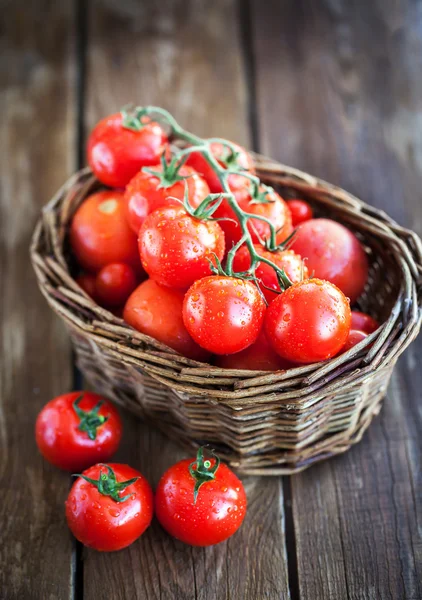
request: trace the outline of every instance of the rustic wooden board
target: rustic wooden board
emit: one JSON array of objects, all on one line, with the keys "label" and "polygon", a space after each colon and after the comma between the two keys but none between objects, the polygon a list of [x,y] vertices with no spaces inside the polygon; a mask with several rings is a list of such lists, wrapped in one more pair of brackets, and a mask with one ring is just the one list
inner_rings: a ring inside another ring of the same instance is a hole
[{"label": "rustic wooden board", "polygon": [[[401,223],[422,232],[422,205],[420,197],[422,182],[421,140],[422,134],[422,88],[420,75],[422,63],[422,15],[418,1],[360,3],[337,0],[328,2],[253,2],[252,16],[256,73],[257,121],[261,151],[342,186],[376,206],[384,209]],[[382,414],[373,424],[361,444],[343,456],[329,461],[291,479],[294,525],[300,597],[316,599],[415,599],[422,597],[422,535],[420,516],[422,507],[421,456],[422,416],[420,410],[422,378],[420,367],[422,343],[420,337],[400,361],[396,369]]]},{"label": "rustic wooden board", "polygon": [[[165,1],[159,5],[151,0],[131,6],[131,12],[126,12],[127,6],[109,2],[92,2],[88,23],[87,108],[87,128],[91,127],[100,117],[131,101],[161,105],[171,110],[184,125],[203,135],[224,135],[246,145],[250,140],[247,114],[248,102],[237,15],[237,5],[233,0]],[[100,554],[84,549],[84,598],[98,600],[105,598],[191,599],[238,598],[289,598],[283,520],[283,497],[280,480],[251,478],[245,481],[249,502],[247,521],[233,539],[214,548],[202,549],[188,547],[168,537],[156,522],[141,539],[128,549],[114,555]],[[166,467],[184,456],[176,446],[157,433],[127,418],[125,443],[118,458],[140,468],[155,486]]]},{"label": "rustic wooden board", "polygon": [[[69,485],[69,476],[47,465],[37,451],[34,438],[35,418],[42,405],[56,395],[71,388],[70,348],[64,328],[48,307],[38,290],[29,260],[30,237],[41,207],[52,195],[74,168],[73,155],[74,111],[70,90],[73,82],[69,65],[72,16],[68,3],[43,0],[34,4],[18,0],[3,7],[1,28],[0,107],[1,118],[0,209],[0,336],[2,345],[0,383],[0,596],[7,600],[72,598],[72,553],[73,543],[65,522],[63,505]],[[46,21],[54,23],[54,27],[45,27]]]}]

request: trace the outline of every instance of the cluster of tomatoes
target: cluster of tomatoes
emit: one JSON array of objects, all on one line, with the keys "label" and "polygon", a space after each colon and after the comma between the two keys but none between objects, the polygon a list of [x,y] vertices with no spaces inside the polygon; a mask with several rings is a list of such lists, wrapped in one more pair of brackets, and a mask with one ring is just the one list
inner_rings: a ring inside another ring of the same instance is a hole
[{"label": "cluster of tomatoes", "polygon": [[[253,159],[243,148],[224,140],[201,140],[181,129],[170,115],[167,121],[171,131],[170,135],[147,108],[106,117],[93,129],[88,142],[88,161],[98,180],[110,188],[90,195],[77,209],[70,226],[70,245],[82,271],[77,279],[81,287],[100,304],[114,311],[134,328],[164,343],[185,356],[225,368],[275,370],[326,360],[350,348],[379,326],[370,316],[352,312],[350,307],[362,293],[368,277],[368,263],[365,251],[357,237],[343,225],[327,218],[313,218],[311,206],[302,199],[285,200],[273,189],[261,183],[255,175]],[[171,151],[169,142],[177,139],[188,142],[188,149]]]},{"label": "cluster of tomatoes", "polygon": [[138,471],[128,465],[107,462],[118,448],[122,435],[122,426],[119,414],[113,404],[96,394],[89,392],[72,392],[53,399],[41,411],[36,422],[36,442],[44,458],[57,467],[79,474],[69,493],[65,506],[68,525],[75,537],[85,545],[100,551],[120,550],[135,541],[150,525],[154,511],[163,528],[172,536],[190,545],[207,546],[221,542],[235,533],[245,517],[247,501],[242,483],[211,449],[209,458],[205,457],[203,448],[199,449],[196,458],[182,460],[169,468],[162,477],[154,494],[146,478]]}]

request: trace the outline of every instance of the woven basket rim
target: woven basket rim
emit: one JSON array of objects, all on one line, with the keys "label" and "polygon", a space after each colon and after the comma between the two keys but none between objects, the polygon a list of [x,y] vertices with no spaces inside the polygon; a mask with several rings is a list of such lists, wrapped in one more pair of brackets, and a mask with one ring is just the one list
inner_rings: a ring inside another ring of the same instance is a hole
[{"label": "woven basket rim", "polygon": [[355,383],[396,360],[418,333],[422,318],[422,241],[416,233],[401,226],[384,212],[372,207],[344,190],[309,174],[254,153],[257,171],[263,180],[270,179],[271,184],[294,189],[324,206],[341,212],[351,223],[383,242],[396,263],[401,275],[401,289],[389,316],[379,329],[347,352],[327,361],[276,372],[234,370],[220,368],[186,358],[154,339],[138,332],[108,311],[98,306],[77,284],[71,276],[64,252],[67,225],[72,213],[72,201],[99,185],[88,166],[72,175],[43,209],[33,235],[30,252],[40,289],[52,307],[75,333],[88,336],[104,347],[119,360],[141,367],[153,378],[179,392],[230,403],[233,408],[258,401],[261,395],[274,395],[274,400],[290,400],[292,388],[299,388],[295,395],[302,409],[322,394],[333,393],[351,380]]}]

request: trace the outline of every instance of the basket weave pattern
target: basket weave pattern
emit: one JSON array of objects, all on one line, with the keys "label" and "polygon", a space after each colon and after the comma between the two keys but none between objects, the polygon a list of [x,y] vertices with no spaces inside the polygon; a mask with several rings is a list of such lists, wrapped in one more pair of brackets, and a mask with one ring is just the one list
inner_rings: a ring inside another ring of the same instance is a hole
[{"label": "basket weave pattern", "polygon": [[40,288],[52,308],[64,321],[70,332],[80,369],[95,389],[164,431],[169,436],[192,450],[207,441],[238,471],[251,474],[286,474],[302,470],[314,462],[342,452],[361,439],[363,433],[379,410],[396,360],[419,331],[422,315],[422,243],[416,234],[401,227],[384,213],[371,207],[344,191],[307,174],[255,155],[258,174],[263,181],[279,190],[286,197],[300,194],[311,203],[317,215],[330,217],[343,223],[357,234],[369,252],[370,272],[367,288],[359,300],[359,308],[380,320],[382,326],[349,351],[329,361],[274,373],[220,369],[185,358],[156,340],[135,331],[121,320],[99,306],[81,290],[72,277],[72,262],[67,243],[67,229],[73,213],[86,196],[101,187],[88,168],[73,176],[44,208],[35,230],[31,247],[31,257]]}]

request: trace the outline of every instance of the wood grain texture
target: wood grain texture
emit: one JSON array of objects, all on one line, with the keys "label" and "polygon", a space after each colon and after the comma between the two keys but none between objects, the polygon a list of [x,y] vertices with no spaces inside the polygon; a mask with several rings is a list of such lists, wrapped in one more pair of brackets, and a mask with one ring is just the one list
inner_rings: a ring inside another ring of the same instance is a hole
[{"label": "wood grain texture", "polygon": [[[37,451],[34,438],[35,418],[42,405],[56,395],[69,389],[71,368],[69,344],[63,326],[51,312],[38,290],[28,256],[30,237],[41,207],[73,169],[73,138],[74,116],[70,94],[72,75],[69,66],[72,16],[66,4],[43,0],[37,3],[13,2],[2,13],[0,52],[0,145],[1,151],[0,186],[0,338],[1,342],[0,403],[0,596],[7,600],[28,598],[41,600],[72,597],[72,541],[67,529],[63,506],[70,478],[46,464]],[[54,23],[54,27],[45,27],[46,20]]]},{"label": "wood grain texture", "polygon": [[[422,180],[422,87],[420,75],[422,64],[422,6],[418,1],[356,2],[334,0],[323,2],[252,2],[256,72],[257,116],[261,152],[342,186],[376,206],[384,209],[402,224],[422,233],[422,206],[420,195]],[[296,540],[300,597],[316,599],[416,599],[422,597],[421,460],[422,415],[420,409],[422,378],[420,364],[422,341],[420,337],[408,350],[397,366],[382,414],[373,424],[361,444],[346,454],[292,478],[293,511]]]},{"label": "wood grain texture", "polygon": [[[247,117],[247,94],[237,18],[237,4],[231,0],[216,0],[211,3],[205,0],[150,2],[138,3],[92,2],[88,23],[87,108],[87,128],[91,127],[99,118],[129,102],[157,104],[171,110],[183,125],[202,135],[223,135],[244,144],[249,144],[249,127]],[[188,599],[197,598],[203,600],[226,599],[289,598],[284,533],[282,491],[279,479],[244,479],[249,501],[248,518],[234,538],[216,547],[205,549],[188,547],[166,535],[156,521],[144,536],[129,548],[115,555],[100,554],[84,550],[84,597],[88,599]],[[125,442],[117,458],[138,467],[155,486],[164,470],[185,454],[156,432],[127,417]]]}]

